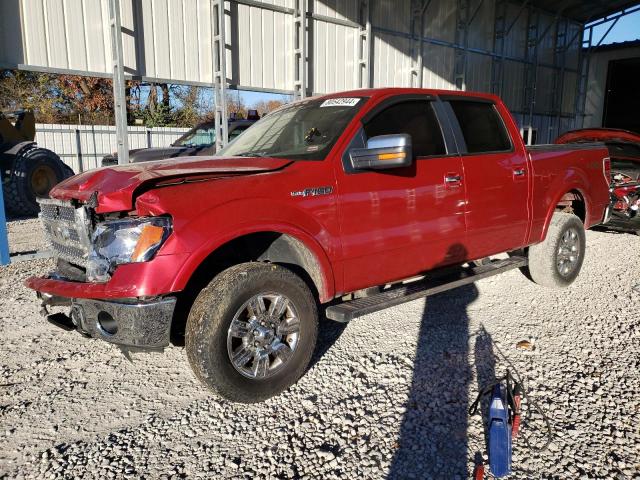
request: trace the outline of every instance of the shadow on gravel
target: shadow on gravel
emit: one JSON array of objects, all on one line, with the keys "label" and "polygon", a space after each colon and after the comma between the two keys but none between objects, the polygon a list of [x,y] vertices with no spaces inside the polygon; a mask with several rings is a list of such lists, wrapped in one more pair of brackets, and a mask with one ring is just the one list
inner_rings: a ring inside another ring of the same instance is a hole
[{"label": "shadow on gravel", "polygon": [[[469,399],[470,384],[473,378],[472,368],[469,363],[469,319],[466,308],[478,297],[478,289],[472,284],[428,298],[424,311],[418,341],[411,389],[400,431],[398,445],[389,473],[390,479],[423,478],[466,479],[471,474],[467,469],[470,458],[468,451],[468,408],[473,399]],[[491,352],[491,338],[487,334],[478,336],[475,346],[475,361],[480,384],[493,380],[494,361]]]},{"label": "shadow on gravel", "polygon": [[326,318],[323,310],[320,310],[320,321],[318,331],[318,337],[315,350],[308,367],[307,370],[311,369],[327,352],[332,347],[342,334],[347,326],[347,324],[333,321]]}]

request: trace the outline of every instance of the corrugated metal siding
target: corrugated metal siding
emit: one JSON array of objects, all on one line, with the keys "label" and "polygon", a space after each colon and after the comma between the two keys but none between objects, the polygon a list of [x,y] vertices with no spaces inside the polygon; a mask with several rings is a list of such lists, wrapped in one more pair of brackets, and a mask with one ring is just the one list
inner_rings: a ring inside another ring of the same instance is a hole
[{"label": "corrugated metal siding", "polygon": [[430,44],[423,45],[423,86],[426,88],[451,89],[455,88],[454,81],[454,50],[448,47]]},{"label": "corrugated metal siding", "polygon": [[[126,71],[136,75],[180,81],[211,82],[211,0],[122,0],[121,7],[123,32],[122,39]],[[21,55],[7,54],[12,48],[3,48],[0,57],[0,61],[47,68],[77,70],[108,74],[111,70],[111,56],[108,23],[108,0],[19,0],[20,14],[24,20],[21,34],[23,38]],[[15,19],[18,2],[12,0],[0,3],[0,17]],[[4,45],[21,43],[13,28],[11,42]]]},{"label": "corrugated metal siding", "polygon": [[520,110],[523,102],[524,88],[524,73],[525,67],[522,63],[514,61],[506,60],[504,65],[505,71],[504,80],[502,83],[502,99],[511,110]]},{"label": "corrugated metal siding", "polygon": [[374,26],[397,32],[410,33],[411,29],[411,4],[410,0],[378,0],[370,3],[371,13],[371,21]]},{"label": "corrugated metal siding", "polygon": [[575,99],[577,83],[577,74],[572,72],[566,72],[565,74],[563,88],[563,97],[562,112],[566,114],[573,115],[575,112]]},{"label": "corrugated metal siding", "polygon": [[348,26],[338,25],[318,20],[313,22],[313,38],[309,45],[309,51],[313,52],[310,56],[313,63],[309,68],[310,72],[310,89],[314,92],[331,92],[356,88],[355,79],[356,72],[355,67],[357,29]]},{"label": "corrugated metal siding", "polygon": [[511,3],[507,4],[506,26],[508,29],[513,23],[513,26],[506,37],[504,42],[505,54],[510,57],[523,58],[525,55],[528,13],[526,11],[519,14],[520,10],[520,6]]},{"label": "corrugated metal siding", "polygon": [[[0,63],[85,71],[108,74],[110,70],[110,41],[108,27],[108,0],[0,0]],[[149,78],[166,79],[179,82],[210,83],[212,66],[212,0],[121,0],[126,73]],[[410,86],[415,81],[420,37],[422,37],[423,86],[427,88],[453,88],[457,12],[457,2],[450,0],[432,0],[424,16],[423,32],[412,32],[412,0],[377,0],[370,3],[372,34],[371,77],[373,86]],[[225,2],[227,76],[231,86],[280,91],[293,91],[292,0],[263,0],[285,12],[230,1]],[[309,14],[327,18],[307,18],[308,90],[316,94],[357,88],[357,46],[359,28],[330,22],[359,22],[359,0],[309,0]],[[530,8],[508,3],[505,26],[513,25],[504,42],[504,69],[503,96],[511,110],[523,109],[527,26],[539,20],[538,32],[549,31],[538,43],[539,60],[535,112],[549,114],[554,107],[554,88],[563,88],[562,112],[573,113],[576,78],[575,72],[566,71],[564,81],[559,81],[555,70],[548,67],[562,57],[554,51],[555,16]],[[489,51],[494,49],[495,1],[484,0],[468,31],[468,47]],[[491,90],[493,55],[468,52],[465,88],[483,91]],[[570,21],[566,39],[576,38],[566,53],[566,69],[576,70],[580,45],[579,24]],[[469,15],[473,14],[479,2],[469,2]]]},{"label": "corrugated metal siding", "polygon": [[359,0],[310,0],[310,11],[316,14],[323,15],[332,18],[349,21],[357,21],[359,8]]},{"label": "corrugated metal siding", "polygon": [[410,39],[400,36],[381,33],[377,33],[374,39],[372,47],[373,53],[373,87],[406,87],[410,86],[411,72],[411,59],[408,52],[410,51]]},{"label": "corrugated metal siding", "polygon": [[[473,18],[468,19],[472,22],[468,34],[468,45],[485,50],[492,50],[493,46],[494,32],[494,26],[495,4],[494,2],[483,1],[480,5],[479,9]],[[469,15],[470,17],[474,14],[477,3],[471,1]]]},{"label": "corrugated metal siding", "polygon": [[550,112],[552,109],[552,95],[554,78],[556,74],[556,71],[550,68],[544,67],[538,67],[537,72],[536,99],[534,111],[541,114]]},{"label": "corrugated metal siding", "polygon": [[19,0],[6,0],[0,3],[0,63],[4,62],[8,64],[17,64],[22,62],[23,55],[22,40],[21,18]]},{"label": "corrugated metal siding", "polygon": [[232,11],[237,10],[237,16],[233,18],[227,16],[227,40],[236,55],[231,55],[231,49],[227,49],[227,74],[233,84],[269,89],[290,90],[293,82],[293,61],[290,52],[292,48],[292,18],[290,14],[275,12],[251,6],[240,4],[232,4]]},{"label": "corrugated metal siding", "polygon": [[451,42],[455,41],[456,17],[456,2],[449,0],[433,0],[425,13],[425,22],[424,35],[428,37]]},{"label": "corrugated metal siding", "polygon": [[471,53],[467,53],[467,65],[465,81],[465,89],[474,91],[487,92],[491,91],[491,60],[485,55]]},{"label": "corrugated metal siding", "polygon": [[[116,126],[100,126],[49,124],[36,124],[36,140],[39,146],[49,149],[57,153],[66,164],[76,173],[99,167],[103,157],[116,151]],[[156,147],[163,147],[168,146],[188,130],[187,128],[157,128],[149,129],[139,126],[128,126],[129,144],[131,149],[148,147],[148,131],[151,136],[151,146]],[[82,166],[78,154],[76,129],[80,133],[81,147]]]}]

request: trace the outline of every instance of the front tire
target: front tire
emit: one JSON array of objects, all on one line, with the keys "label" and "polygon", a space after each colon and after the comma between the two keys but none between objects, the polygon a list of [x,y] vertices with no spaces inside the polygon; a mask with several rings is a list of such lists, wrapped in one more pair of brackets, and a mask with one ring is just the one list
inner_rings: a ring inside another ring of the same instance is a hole
[{"label": "front tire", "polygon": [[191,309],[187,322],[185,340],[187,355],[192,369],[199,380],[216,393],[230,400],[245,403],[259,402],[280,393],[297,381],[307,368],[316,344],[318,321],[316,303],[307,285],[296,275],[286,268],[278,265],[254,262],[236,265],[220,273],[200,292]]},{"label": "front tire", "polygon": [[528,250],[528,265],[524,273],[537,284],[553,288],[563,288],[573,283],[580,271],[584,259],[586,240],[584,226],[580,219],[572,214],[557,211],[552,217],[545,241],[532,246]]}]

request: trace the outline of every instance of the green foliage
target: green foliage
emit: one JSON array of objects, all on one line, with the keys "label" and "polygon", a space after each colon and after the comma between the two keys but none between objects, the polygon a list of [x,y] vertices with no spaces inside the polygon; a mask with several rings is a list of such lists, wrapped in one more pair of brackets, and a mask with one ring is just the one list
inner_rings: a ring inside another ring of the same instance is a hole
[{"label": "green foliage", "polygon": [[150,128],[157,127],[165,127],[176,126],[175,117],[175,112],[173,112],[170,106],[163,104],[158,104],[153,109],[145,108],[138,113],[143,120],[144,125]]}]

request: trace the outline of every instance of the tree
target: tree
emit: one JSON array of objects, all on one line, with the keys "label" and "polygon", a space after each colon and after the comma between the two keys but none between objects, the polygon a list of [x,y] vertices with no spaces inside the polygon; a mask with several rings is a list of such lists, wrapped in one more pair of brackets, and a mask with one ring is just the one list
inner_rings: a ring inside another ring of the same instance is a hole
[{"label": "tree", "polygon": [[112,82],[111,79],[73,75],[60,75],[57,80],[61,99],[69,116],[77,118],[84,123],[96,124],[97,123],[110,123],[113,116],[114,102]]},{"label": "tree", "polygon": [[60,99],[53,87],[56,75],[24,71],[12,70],[0,70],[0,110],[11,110],[28,109],[33,110],[38,122],[55,123],[60,120]]},{"label": "tree", "polygon": [[191,86],[179,85],[174,88],[173,92],[173,96],[175,107],[175,121],[178,126],[193,126],[201,122],[207,117],[207,113],[213,110],[212,95],[207,95],[210,90],[197,86]]},{"label": "tree", "polygon": [[175,126],[175,117],[174,112],[171,106],[171,93],[172,87],[165,83],[156,84],[151,82],[148,87],[149,89],[147,99],[146,106],[142,107],[139,113],[145,125],[149,127],[170,126]]},{"label": "tree", "polygon": [[230,118],[234,116],[234,114],[236,118],[246,118],[247,114],[247,108],[240,96],[238,92],[234,93],[229,91],[226,95],[227,113]]},{"label": "tree", "polygon": [[252,108],[256,109],[261,117],[270,112],[290,102],[279,100],[269,100],[267,101],[261,101],[256,103]]}]

